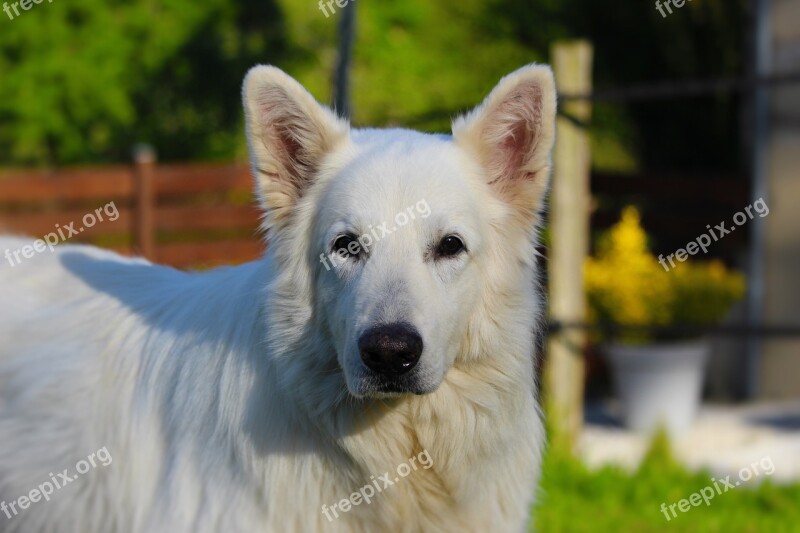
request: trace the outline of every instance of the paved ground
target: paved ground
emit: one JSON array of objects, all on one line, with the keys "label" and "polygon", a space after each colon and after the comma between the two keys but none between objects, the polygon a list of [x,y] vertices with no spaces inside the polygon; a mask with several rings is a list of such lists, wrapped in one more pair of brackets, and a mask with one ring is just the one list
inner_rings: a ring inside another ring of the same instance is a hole
[{"label": "paved ground", "polygon": [[[678,458],[691,469],[707,468],[715,477],[736,476],[740,470],[758,461],[765,465],[774,464],[773,482],[800,482],[800,400],[791,402],[734,406],[726,405],[707,405],[703,407],[692,429],[674,442],[674,450]],[[615,408],[614,403],[589,405],[586,412],[587,422],[579,443],[579,450],[585,461],[592,467],[613,463],[631,469],[637,466],[646,450],[649,439],[622,428],[614,416]]]}]

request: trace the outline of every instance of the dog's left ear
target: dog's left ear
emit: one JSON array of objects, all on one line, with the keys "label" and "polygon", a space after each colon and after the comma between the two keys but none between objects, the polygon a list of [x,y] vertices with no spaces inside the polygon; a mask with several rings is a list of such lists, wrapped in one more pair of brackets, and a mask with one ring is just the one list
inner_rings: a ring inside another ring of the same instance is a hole
[{"label": "dog's left ear", "polygon": [[540,65],[530,65],[519,69],[503,78],[479,107],[468,114],[457,119],[453,125],[453,136],[456,142],[477,156],[485,170],[488,181],[501,197],[514,206],[527,222],[533,221],[540,208],[548,184],[551,152],[555,135],[556,92],[553,74],[548,67]]},{"label": "dog's left ear", "polygon": [[246,76],[243,85],[243,101],[245,113],[247,139],[256,183],[257,193],[266,212],[266,225],[270,226],[280,222],[290,213],[291,209],[313,181],[325,156],[332,151],[337,144],[348,137],[349,125],[332,111],[321,105],[295,80],[276,67],[260,65],[252,68]]}]

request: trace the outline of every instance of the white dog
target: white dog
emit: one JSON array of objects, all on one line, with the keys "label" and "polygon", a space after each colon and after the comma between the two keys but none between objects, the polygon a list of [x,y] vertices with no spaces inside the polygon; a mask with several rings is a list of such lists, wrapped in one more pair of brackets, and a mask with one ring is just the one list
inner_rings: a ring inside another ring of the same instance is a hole
[{"label": "white dog", "polygon": [[[18,265],[0,268],[0,532],[91,533],[524,531],[539,474],[544,435],[535,397],[534,344],[540,316],[535,245],[554,136],[555,90],[550,69],[532,64],[504,78],[480,107],[454,122],[452,137],[401,130],[353,130],[281,70],[263,65],[250,70],[243,87],[248,141],[270,249],[262,261],[200,273],[185,273],[86,246],[60,246]],[[3,238],[0,248],[18,249],[32,241]],[[95,461],[103,449],[109,461]]]}]

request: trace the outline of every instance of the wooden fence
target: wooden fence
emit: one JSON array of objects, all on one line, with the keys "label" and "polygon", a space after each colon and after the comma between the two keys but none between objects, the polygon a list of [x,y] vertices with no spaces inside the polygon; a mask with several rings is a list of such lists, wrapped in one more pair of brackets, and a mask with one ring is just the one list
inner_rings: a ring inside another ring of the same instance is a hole
[{"label": "wooden fence", "polygon": [[[263,253],[264,243],[258,231],[260,214],[252,198],[252,180],[248,166],[240,164],[191,164],[161,165],[145,157],[132,165],[62,169],[54,172],[27,170],[0,172],[0,231],[39,237],[74,222],[76,228],[81,226],[84,215],[113,201],[120,215],[115,221],[106,220],[89,227],[69,241],[91,243],[131,255],[142,255],[155,262],[185,268],[239,263],[255,259]],[[592,230],[604,229],[616,221],[622,206],[631,203],[643,206],[643,224],[659,250],[671,252],[703,232],[706,225],[728,220],[746,205],[747,191],[743,180],[720,177],[663,176],[653,175],[626,176],[594,173],[591,182],[593,202]],[[743,244],[747,232],[739,231],[714,244],[710,254],[732,259]]]},{"label": "wooden fence", "polygon": [[155,262],[182,268],[241,263],[258,257],[264,250],[263,238],[258,234],[259,212],[252,199],[252,180],[247,166],[236,164],[209,165],[204,164],[158,165],[146,156],[131,166],[68,169],[51,172],[25,170],[0,173],[0,231],[40,237],[74,222],[74,229],[83,227],[84,216],[112,202],[120,215],[112,221],[107,219],[86,228],[69,241],[94,243],[129,255],[141,255]]}]

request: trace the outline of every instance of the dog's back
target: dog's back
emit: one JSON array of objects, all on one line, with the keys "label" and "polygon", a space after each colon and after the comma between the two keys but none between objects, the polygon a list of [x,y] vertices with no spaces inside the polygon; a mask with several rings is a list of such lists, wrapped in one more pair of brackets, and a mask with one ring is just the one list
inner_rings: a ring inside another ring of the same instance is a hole
[{"label": "dog's back", "polygon": [[[110,297],[93,290],[79,274],[90,264],[106,264],[108,272],[124,265],[112,254],[88,247],[59,247],[55,252],[40,254],[12,267],[4,263],[0,268],[0,373],[0,432],[3,442],[0,452],[0,501],[6,504],[0,517],[0,531],[60,531],[83,524],[70,523],[74,514],[68,511],[74,503],[75,487],[58,475],[66,468],[72,469],[77,461],[106,444],[98,442],[109,436],[93,432],[103,429],[94,423],[101,406],[96,402],[101,388],[109,386],[107,360],[104,356],[109,348],[109,332],[123,326],[124,309]],[[108,472],[98,471],[80,480],[84,494],[96,501],[86,502],[99,509],[107,508],[107,502],[100,501],[105,490],[94,490],[94,485],[104,484]],[[54,492],[47,499],[29,503],[22,509],[18,500],[44,483],[43,492]],[[0,240],[0,249],[18,250],[31,244],[32,240],[4,238]],[[48,521],[58,515],[66,522],[61,526]],[[55,495],[55,482],[65,486],[61,494]],[[47,512],[36,512],[41,505],[48,505]],[[70,270],[65,263],[72,260],[75,270]]]},{"label": "dog's back", "polygon": [[[54,252],[44,252],[17,266],[0,266],[0,433],[0,503],[0,531],[16,532],[47,531],[147,531],[159,524],[165,528],[192,504],[185,501],[158,501],[173,488],[190,500],[185,483],[197,474],[190,465],[196,452],[196,434],[220,428],[209,416],[218,406],[213,389],[228,380],[239,374],[254,335],[260,306],[256,304],[257,294],[242,294],[257,264],[199,274],[189,274],[85,246],[58,246]],[[32,241],[18,238],[0,238],[0,249],[19,249]],[[235,316],[243,320],[241,328],[225,318]],[[108,458],[101,462],[95,453],[102,448]],[[192,415],[180,411],[192,403]],[[198,493],[204,484],[195,479]],[[192,443],[180,442],[190,434]]]}]

